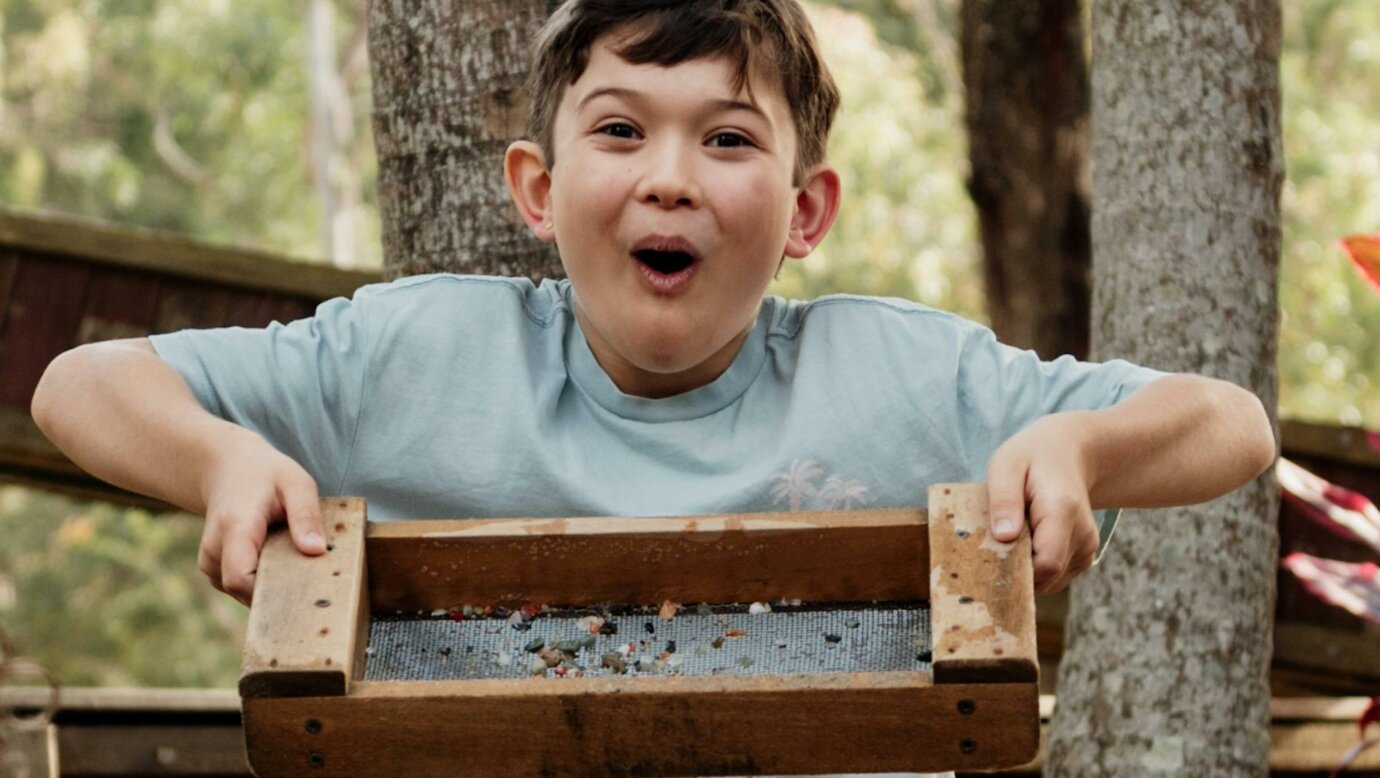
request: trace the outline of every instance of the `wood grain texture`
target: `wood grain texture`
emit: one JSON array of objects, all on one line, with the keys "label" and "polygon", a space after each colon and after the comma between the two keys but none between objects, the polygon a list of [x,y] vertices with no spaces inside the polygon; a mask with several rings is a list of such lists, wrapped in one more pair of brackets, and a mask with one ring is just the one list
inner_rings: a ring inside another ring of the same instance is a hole
[{"label": "wood grain texture", "polygon": [[52,258],[26,260],[19,265],[13,281],[0,342],[0,406],[18,407],[27,411],[34,391],[43,372],[54,358],[74,345],[79,328],[90,269],[80,264]]},{"label": "wood grain texture", "polygon": [[774,513],[697,517],[466,520],[389,522],[369,525],[367,554],[373,610],[382,613],[492,604],[518,605],[524,602],[557,605],[604,603],[655,605],[663,601],[724,603],[793,598],[839,602],[924,599],[928,595],[926,515],[920,508],[807,513]]},{"label": "wood grain texture", "polygon": [[91,271],[80,324],[76,339],[69,347],[100,341],[146,336],[152,329],[156,317],[161,280],[156,275],[106,267],[94,266]]},{"label": "wood grain texture", "polygon": [[987,485],[981,484],[937,484],[929,488],[931,569],[930,580],[934,672],[936,683],[958,683],[1004,681],[1038,682],[1033,572],[1028,528],[1012,543],[997,542],[990,534]]},{"label": "wood grain texture", "polygon": [[242,697],[343,695],[360,672],[368,628],[367,583],[364,566],[365,501],[358,498],[328,498],[321,504],[329,552],[312,558],[298,552],[283,524],[271,533],[260,556],[247,631],[239,690]]},{"label": "wood grain texture", "polygon": [[987,769],[1024,764],[1037,755],[1039,729],[1038,697],[1034,684],[932,685],[924,673],[852,674],[434,682],[359,682],[348,696],[245,700],[244,716],[251,763],[260,778],[305,774],[354,777],[410,775],[543,776],[691,776]]}]

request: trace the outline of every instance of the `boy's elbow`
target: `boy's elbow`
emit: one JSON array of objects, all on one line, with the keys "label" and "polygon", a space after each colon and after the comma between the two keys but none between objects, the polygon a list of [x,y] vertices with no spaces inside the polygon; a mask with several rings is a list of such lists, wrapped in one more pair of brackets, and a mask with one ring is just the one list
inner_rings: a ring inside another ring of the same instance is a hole
[{"label": "boy's elbow", "polygon": [[1277,457],[1277,443],[1271,419],[1260,398],[1254,393],[1233,384],[1223,382],[1229,389],[1229,404],[1236,411],[1229,416],[1240,431],[1239,438],[1242,442],[1243,451],[1241,456],[1248,480],[1258,477],[1273,465]]},{"label": "boy's elbow", "polygon": [[50,362],[42,374],[30,401],[30,414],[38,428],[51,439],[53,426],[57,421],[56,417],[61,407],[61,387],[70,383],[73,370],[79,369],[79,363],[87,346],[80,346],[61,353]]}]

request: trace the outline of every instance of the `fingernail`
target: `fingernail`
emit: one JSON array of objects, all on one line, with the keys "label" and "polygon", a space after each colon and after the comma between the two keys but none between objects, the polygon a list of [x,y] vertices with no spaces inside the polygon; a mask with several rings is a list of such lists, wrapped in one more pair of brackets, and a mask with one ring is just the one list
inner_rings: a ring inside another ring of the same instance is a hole
[{"label": "fingernail", "polygon": [[308,546],[315,548],[323,548],[325,544],[324,539],[321,534],[315,531],[310,531],[305,537],[305,541]]},{"label": "fingernail", "polygon": [[1010,534],[1016,532],[1016,526],[1014,521],[1008,518],[997,519],[994,526],[996,533],[1002,535]]}]

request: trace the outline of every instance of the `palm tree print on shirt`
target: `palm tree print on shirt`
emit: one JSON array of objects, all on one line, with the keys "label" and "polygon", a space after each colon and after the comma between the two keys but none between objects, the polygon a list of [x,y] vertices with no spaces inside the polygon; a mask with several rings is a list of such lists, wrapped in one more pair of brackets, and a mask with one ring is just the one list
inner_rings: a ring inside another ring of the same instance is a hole
[{"label": "palm tree print on shirt", "polygon": [[[771,494],[773,505],[779,506],[784,502],[791,512],[806,509],[845,510],[855,507],[865,507],[868,503],[869,497],[867,488],[862,482],[854,479],[846,480],[836,475],[826,473],[824,467],[811,457],[793,460],[789,467],[772,478]],[[821,477],[825,478],[821,487],[815,483]]]}]

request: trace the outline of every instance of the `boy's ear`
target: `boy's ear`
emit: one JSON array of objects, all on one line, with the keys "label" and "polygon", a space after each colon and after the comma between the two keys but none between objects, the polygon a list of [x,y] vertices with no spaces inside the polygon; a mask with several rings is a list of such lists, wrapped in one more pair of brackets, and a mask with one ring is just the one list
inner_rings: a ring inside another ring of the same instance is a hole
[{"label": "boy's ear", "polygon": [[546,166],[541,148],[533,142],[522,140],[512,143],[507,149],[504,159],[505,178],[509,191],[520,214],[537,238],[545,242],[555,241],[554,217],[551,210],[551,176]]},{"label": "boy's ear", "polygon": [[841,200],[841,182],[837,171],[827,163],[820,163],[812,167],[797,195],[796,204],[784,253],[788,257],[800,259],[806,256],[824,239],[835,220]]}]

